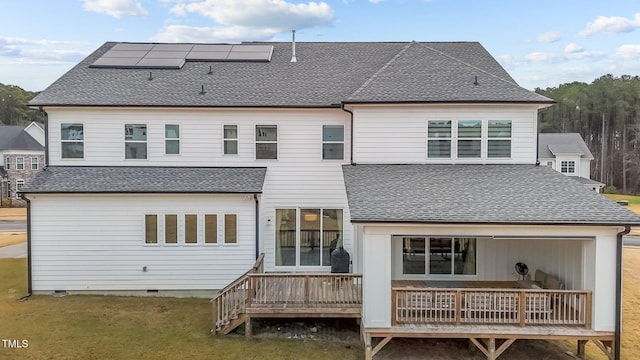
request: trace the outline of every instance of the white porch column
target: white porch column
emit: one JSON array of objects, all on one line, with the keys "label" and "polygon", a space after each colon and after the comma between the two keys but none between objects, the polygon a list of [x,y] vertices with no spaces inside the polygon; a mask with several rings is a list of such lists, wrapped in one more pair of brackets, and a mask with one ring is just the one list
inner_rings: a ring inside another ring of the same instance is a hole
[{"label": "white porch column", "polygon": [[378,327],[391,327],[391,235],[379,235],[367,234],[367,229],[365,226],[363,242],[363,309],[362,320],[365,328]]},{"label": "white porch column", "polygon": [[616,287],[615,283],[616,275],[616,235],[612,234],[608,236],[604,235],[598,235],[593,246],[587,247],[585,262],[585,277],[587,288],[593,286],[592,291],[592,321],[593,329],[599,331],[614,331],[615,325],[615,297]]}]

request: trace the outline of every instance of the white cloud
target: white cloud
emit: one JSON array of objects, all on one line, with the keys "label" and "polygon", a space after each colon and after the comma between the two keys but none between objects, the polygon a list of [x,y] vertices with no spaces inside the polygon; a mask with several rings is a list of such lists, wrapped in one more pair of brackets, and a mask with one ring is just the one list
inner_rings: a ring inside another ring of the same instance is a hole
[{"label": "white cloud", "polygon": [[555,63],[563,61],[562,57],[556,54],[547,53],[539,52],[534,52],[524,56],[524,59],[529,62],[536,63]]},{"label": "white cloud", "polygon": [[270,29],[253,29],[239,26],[217,27],[195,27],[184,25],[169,25],[162,29],[161,31],[151,38],[152,41],[163,42],[232,42],[239,42],[245,40],[263,41],[272,40],[273,36],[281,31]]},{"label": "white cloud", "polygon": [[90,45],[86,43],[74,41],[62,41],[42,39],[35,40],[22,38],[13,38],[0,36],[0,56],[16,59],[15,61],[33,61],[37,62],[60,61],[65,61],[76,62],[87,55],[89,51],[83,50],[78,50]]},{"label": "white cloud", "polygon": [[622,59],[627,60],[637,60],[640,56],[640,45],[621,45],[616,51],[615,56]]},{"label": "white cloud", "polygon": [[323,2],[313,2],[296,4],[280,0],[203,0],[184,4],[182,3],[175,5],[180,8],[179,12],[187,12],[196,13],[212,19],[220,24],[256,28],[277,28],[282,30],[301,29],[327,25],[333,20],[334,14],[330,6]]},{"label": "white cloud", "polygon": [[602,33],[605,34],[615,34],[625,32],[630,32],[640,28],[640,13],[636,13],[633,19],[623,17],[615,16],[608,17],[604,16],[599,16],[593,21],[588,23],[585,29],[582,30],[579,34],[583,37],[588,37],[593,35]]},{"label": "white cloud", "polygon": [[104,13],[115,18],[121,18],[125,16],[135,16],[142,17],[148,15],[148,11],[144,9],[140,2],[136,2],[133,0],[83,0],[83,10],[99,13]]},{"label": "white cloud", "polygon": [[570,54],[580,52],[582,52],[584,49],[580,46],[574,43],[569,43],[569,44],[565,46],[564,51],[566,54]]},{"label": "white cloud", "polygon": [[549,32],[546,32],[537,36],[535,39],[536,42],[543,43],[550,43],[555,42],[561,39],[560,33],[553,31]]}]

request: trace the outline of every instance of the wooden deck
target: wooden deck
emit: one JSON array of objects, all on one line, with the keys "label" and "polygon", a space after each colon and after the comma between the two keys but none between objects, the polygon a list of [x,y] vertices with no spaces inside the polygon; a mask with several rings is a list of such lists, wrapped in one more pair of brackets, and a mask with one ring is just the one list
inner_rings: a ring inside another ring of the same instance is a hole
[{"label": "wooden deck", "polygon": [[245,334],[251,337],[251,319],[269,317],[283,318],[292,317],[296,318],[311,317],[360,318],[362,303],[362,276],[353,274],[299,273],[263,273],[260,258],[253,268],[224,289],[212,300],[214,317],[212,332],[226,334],[241,324],[245,323]]}]

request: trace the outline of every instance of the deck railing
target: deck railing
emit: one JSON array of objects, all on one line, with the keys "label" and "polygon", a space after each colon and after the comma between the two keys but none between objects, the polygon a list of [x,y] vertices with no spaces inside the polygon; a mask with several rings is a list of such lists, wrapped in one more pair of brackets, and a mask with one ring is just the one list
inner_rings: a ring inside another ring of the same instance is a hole
[{"label": "deck railing", "polygon": [[392,324],[432,324],[437,323],[466,324],[513,324],[521,326],[532,325],[554,325],[591,327],[591,291],[557,290],[503,289],[461,289],[427,288],[393,288],[392,293]]},{"label": "deck railing", "polygon": [[302,307],[306,308],[321,307],[356,307],[362,304],[362,275],[350,274],[311,274],[277,273],[260,274],[252,273],[249,277],[251,284],[251,288],[255,290],[250,301],[252,307]]}]

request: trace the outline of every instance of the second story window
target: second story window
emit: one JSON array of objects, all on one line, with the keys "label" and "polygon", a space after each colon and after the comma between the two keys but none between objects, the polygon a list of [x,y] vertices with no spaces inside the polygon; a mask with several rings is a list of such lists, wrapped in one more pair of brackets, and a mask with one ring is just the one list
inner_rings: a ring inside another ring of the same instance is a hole
[{"label": "second story window", "polygon": [[10,170],[11,164],[11,158],[8,156],[5,157],[5,162],[4,167],[6,170]]},{"label": "second story window", "polygon": [[32,156],[31,159],[31,170],[37,170],[38,168],[38,157],[36,156]]},{"label": "second story window", "polygon": [[143,124],[125,124],[125,159],[147,159],[147,126]]},{"label": "second story window", "polygon": [[575,161],[561,161],[561,172],[564,173],[575,173]]},{"label": "second story window", "polygon": [[501,158],[511,158],[511,139],[512,127],[511,120],[488,120],[488,141],[487,156],[490,158],[494,157]]},{"label": "second story window", "polygon": [[24,157],[17,157],[16,160],[16,170],[24,170]]},{"label": "second story window", "polygon": [[223,153],[226,155],[238,155],[238,125],[223,125]]},{"label": "second story window", "polygon": [[180,136],[179,125],[175,124],[165,124],[165,154],[180,154]]},{"label": "second story window", "polygon": [[277,125],[256,125],[256,134],[255,155],[256,159],[278,159],[278,148]]},{"label": "second story window", "polygon": [[427,157],[430,158],[451,158],[451,120],[434,120],[432,121],[428,121],[428,135]]},{"label": "second story window", "polygon": [[344,160],[344,125],[323,125],[322,132],[323,139],[322,140],[322,158],[332,160]]},{"label": "second story window", "polygon": [[84,145],[83,124],[73,124],[63,123],[61,126],[61,159],[80,159],[84,158]]},{"label": "second story window", "polygon": [[458,123],[458,158],[481,158],[482,129],[482,121],[478,120],[460,120]]}]

